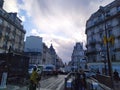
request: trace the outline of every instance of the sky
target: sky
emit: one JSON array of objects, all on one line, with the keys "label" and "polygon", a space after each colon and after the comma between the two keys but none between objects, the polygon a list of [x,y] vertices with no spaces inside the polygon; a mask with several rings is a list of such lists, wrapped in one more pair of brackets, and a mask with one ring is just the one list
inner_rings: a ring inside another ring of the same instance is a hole
[{"label": "sky", "polygon": [[115,0],[4,0],[4,4],[3,8],[8,12],[16,12],[18,13],[18,17],[22,20],[22,24],[24,27],[24,28],[26,31],[25,40],[27,36],[39,36],[43,38],[43,41],[49,48],[52,42],[52,44],[57,54],[63,61],[64,62],[68,62],[71,60],[71,56],[76,42],[82,42],[84,46],[84,49],[87,49],[85,48],[86,42],[86,33],[85,35],[86,21],[88,20],[92,13],[96,12],[99,8],[99,6],[104,6],[110,3]]}]

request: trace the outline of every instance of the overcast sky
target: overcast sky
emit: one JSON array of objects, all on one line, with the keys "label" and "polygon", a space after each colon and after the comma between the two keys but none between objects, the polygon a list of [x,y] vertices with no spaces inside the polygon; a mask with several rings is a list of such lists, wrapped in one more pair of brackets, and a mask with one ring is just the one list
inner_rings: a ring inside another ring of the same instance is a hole
[{"label": "overcast sky", "polygon": [[83,43],[85,47],[86,41],[85,29],[86,21],[91,15],[92,13],[96,12],[99,8],[99,6],[104,6],[113,1],[115,0],[4,0],[4,9],[8,12],[16,12],[18,13],[18,17],[20,17],[23,22],[24,28],[26,30],[26,34],[25,37],[30,35],[39,36],[43,38],[43,42],[45,42],[48,47],[49,47],[51,43],[52,43],[59,57],[65,62],[67,62],[71,60],[71,56],[73,51],[74,45],[75,47],[76,42],[83,42]]}]

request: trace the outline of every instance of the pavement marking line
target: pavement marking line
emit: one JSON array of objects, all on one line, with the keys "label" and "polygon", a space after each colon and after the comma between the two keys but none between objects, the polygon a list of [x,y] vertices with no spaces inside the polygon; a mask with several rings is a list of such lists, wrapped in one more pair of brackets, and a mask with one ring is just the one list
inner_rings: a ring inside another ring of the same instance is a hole
[{"label": "pavement marking line", "polygon": [[42,86],[43,87],[46,87],[46,84],[48,85],[52,83],[50,82],[55,80],[54,79],[52,76],[51,78],[41,81],[40,80],[41,85],[43,84],[41,83],[48,82]]},{"label": "pavement marking line", "polygon": [[64,83],[64,79],[62,82],[56,90],[60,90],[60,89]]},{"label": "pavement marking line", "polygon": [[57,78],[56,81],[48,85],[46,88],[50,88],[56,85],[54,84],[59,81],[58,80]]},{"label": "pavement marking line", "polygon": [[[40,81],[41,85],[42,85],[42,83],[46,82],[46,84],[43,84],[44,86],[40,87],[43,88],[47,88],[45,89],[49,88],[48,89],[52,88],[50,89],[55,88],[56,88],[56,90],[58,90],[60,88],[62,88],[63,83],[64,85],[64,80],[63,76],[58,76],[60,77],[53,77]],[[54,84],[58,83],[57,84],[57,85]],[[53,81],[55,82],[50,82]],[[47,85],[47,86],[46,87],[46,85]]]},{"label": "pavement marking line", "polygon": [[[52,87],[56,86],[55,82],[56,83],[58,84],[62,81],[65,81],[62,79],[56,79],[56,81],[50,84],[48,84],[50,85],[45,88],[54,88]],[[56,88],[59,86],[57,84],[57,87]]]}]

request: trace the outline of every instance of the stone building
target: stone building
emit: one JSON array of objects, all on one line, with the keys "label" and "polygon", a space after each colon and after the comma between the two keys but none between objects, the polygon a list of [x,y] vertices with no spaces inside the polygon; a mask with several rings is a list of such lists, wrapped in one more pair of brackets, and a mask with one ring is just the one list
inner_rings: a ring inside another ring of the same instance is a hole
[{"label": "stone building", "polygon": [[29,63],[32,64],[42,64],[43,63],[42,60],[43,46],[42,38],[37,36],[30,36],[26,37],[26,38],[24,51],[26,55],[30,57]]},{"label": "stone building", "polygon": [[6,12],[3,8],[3,5],[4,1],[2,0],[0,0],[0,53],[14,52],[18,53],[22,53],[24,49],[24,38],[26,31],[24,29],[22,23],[21,25],[22,21],[17,17],[17,13],[10,13]]},{"label": "stone building", "polygon": [[[89,62],[100,62],[107,59],[107,54],[106,52],[110,53],[109,54],[110,59],[115,62],[116,62],[120,61],[120,0],[116,0],[111,3],[103,7],[104,6],[100,6],[100,8],[94,13],[93,13],[87,21],[86,26],[87,43],[86,48],[87,46],[87,54]],[[108,45],[108,50],[107,48]]]},{"label": "stone building", "polygon": [[79,69],[85,69],[85,64],[86,66],[87,60],[85,54],[85,50],[83,48],[83,43],[77,42],[75,46],[74,47],[71,60],[72,67],[74,70]]}]

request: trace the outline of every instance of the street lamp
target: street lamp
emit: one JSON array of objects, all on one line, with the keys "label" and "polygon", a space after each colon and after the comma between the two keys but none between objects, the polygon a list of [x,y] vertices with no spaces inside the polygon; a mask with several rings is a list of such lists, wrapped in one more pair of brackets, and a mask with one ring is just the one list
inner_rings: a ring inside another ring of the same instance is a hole
[{"label": "street lamp", "polygon": [[104,60],[102,62],[104,63],[104,67],[105,75],[107,75],[107,67],[106,62],[107,64],[106,57],[103,55],[101,55]]},{"label": "street lamp", "polygon": [[105,27],[104,26],[105,31],[106,43],[106,50],[107,56],[106,60],[107,58],[108,67],[109,75],[111,78],[112,88],[113,86],[113,80],[112,82],[113,78],[112,71],[112,67],[111,63],[109,50],[109,46],[107,38],[108,38],[108,34],[106,26],[106,13],[104,9],[104,7],[100,7],[99,12],[101,12],[102,13],[104,17],[104,21]]}]

